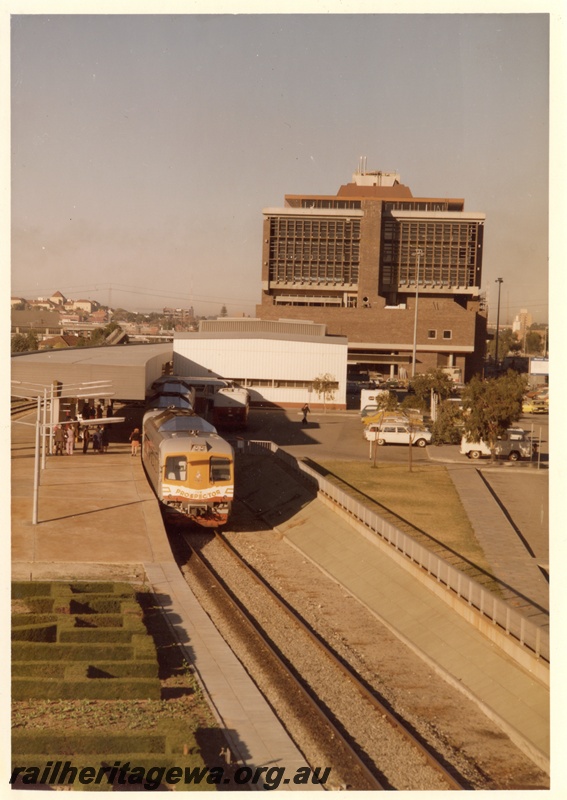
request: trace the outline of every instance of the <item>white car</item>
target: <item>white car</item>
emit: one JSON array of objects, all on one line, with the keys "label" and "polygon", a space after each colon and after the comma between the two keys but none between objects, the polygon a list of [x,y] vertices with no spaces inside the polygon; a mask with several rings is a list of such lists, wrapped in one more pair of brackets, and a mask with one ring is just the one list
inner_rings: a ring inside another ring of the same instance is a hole
[{"label": "white car", "polygon": [[408,444],[424,447],[432,442],[432,433],[428,430],[421,428],[411,427],[406,424],[371,424],[366,427],[364,434],[365,438],[370,441],[376,441],[378,445],[382,446],[388,444]]},{"label": "white car", "polygon": [[[503,436],[498,439],[495,448],[495,456],[507,458],[511,461],[517,461],[523,458],[531,458],[536,451],[536,445],[532,442],[530,437],[525,430],[518,428],[509,428]],[[484,441],[476,442],[471,442],[463,435],[461,442],[460,453],[472,459],[479,459],[483,457],[489,457],[492,455],[489,446]]]}]

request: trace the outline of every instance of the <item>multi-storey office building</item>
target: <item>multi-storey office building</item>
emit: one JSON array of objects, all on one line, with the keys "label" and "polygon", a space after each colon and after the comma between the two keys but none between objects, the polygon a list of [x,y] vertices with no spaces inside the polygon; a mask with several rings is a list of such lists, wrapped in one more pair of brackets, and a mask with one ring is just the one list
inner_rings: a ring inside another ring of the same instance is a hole
[{"label": "multi-storey office building", "polygon": [[349,364],[363,364],[384,375],[404,377],[436,367],[451,367],[465,379],[482,370],[486,333],[486,317],[482,309],[480,293],[485,214],[464,211],[464,199],[413,197],[409,187],[401,184],[398,173],[368,172],[360,168],[350,183],[341,187],[336,196],[286,195],[284,208],[264,208],[262,263],[262,299],[256,313],[260,319],[301,318],[327,324],[328,332],[349,337]]}]

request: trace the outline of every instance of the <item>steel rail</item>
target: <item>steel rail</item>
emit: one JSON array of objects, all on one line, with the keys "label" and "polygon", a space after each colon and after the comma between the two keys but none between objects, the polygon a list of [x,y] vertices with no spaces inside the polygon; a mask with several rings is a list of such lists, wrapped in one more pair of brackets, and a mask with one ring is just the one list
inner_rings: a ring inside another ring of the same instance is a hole
[{"label": "steel rail", "polygon": [[316,701],[297,676],[292,673],[289,666],[269,639],[259,624],[238,599],[234,595],[213,567],[208,562],[203,554],[191,544],[191,537],[186,534],[183,538],[191,553],[197,556],[200,564],[207,570],[208,576],[211,576],[231,605],[235,607],[242,616],[247,626],[255,636],[260,638],[263,644],[296,687],[312,712],[316,715],[323,724],[332,729],[332,736],[339,741],[359,769],[369,785],[366,790],[384,790],[389,789],[374,774],[360,757],[327,713]]},{"label": "steel rail", "polygon": [[427,763],[445,779],[451,789],[462,790],[466,788],[454,776],[406,725],[367,687],[354,670],[335,654],[331,647],[314,632],[303,620],[298,614],[270,585],[254,568],[249,565],[232,544],[228,542],[222,533],[215,531],[216,537],[223,545],[267,592],[278,605],[309,638],[355,686],[363,698],[370,703],[375,710],[420,753]]}]

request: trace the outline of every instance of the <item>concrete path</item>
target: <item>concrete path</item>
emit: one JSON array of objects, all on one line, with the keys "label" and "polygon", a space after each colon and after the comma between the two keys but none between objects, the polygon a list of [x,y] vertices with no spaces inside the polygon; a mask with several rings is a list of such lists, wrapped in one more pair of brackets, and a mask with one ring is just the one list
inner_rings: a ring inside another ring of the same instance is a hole
[{"label": "concrete path", "polygon": [[[541,627],[549,631],[549,586],[534,556],[518,528],[514,526],[498,496],[491,490],[490,475],[480,470],[449,465],[448,470],[477,538],[494,573],[502,582],[503,599]],[[544,476],[518,473],[519,480],[523,482],[523,491],[533,490],[533,482]]]}]

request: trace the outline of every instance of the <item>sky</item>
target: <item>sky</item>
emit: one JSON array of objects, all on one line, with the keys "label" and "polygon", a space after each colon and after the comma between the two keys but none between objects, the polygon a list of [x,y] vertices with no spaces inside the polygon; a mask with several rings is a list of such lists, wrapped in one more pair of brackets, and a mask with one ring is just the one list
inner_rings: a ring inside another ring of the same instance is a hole
[{"label": "sky", "polygon": [[483,285],[492,318],[496,315],[497,277],[502,277],[501,321],[511,321],[520,308],[527,308],[538,322],[548,320],[549,15],[545,13],[325,14],[91,14],[19,13],[15,2],[11,19],[11,295],[27,297],[48,296],[57,290],[74,299],[84,298],[141,311],[193,306],[198,314],[217,315],[224,304],[230,315],[252,314],[260,300],[262,209],[283,206],[285,193],[335,194],[342,183],[350,182],[362,155],[369,169],[397,170],[414,195],[462,197],[466,210],[486,213]]}]

